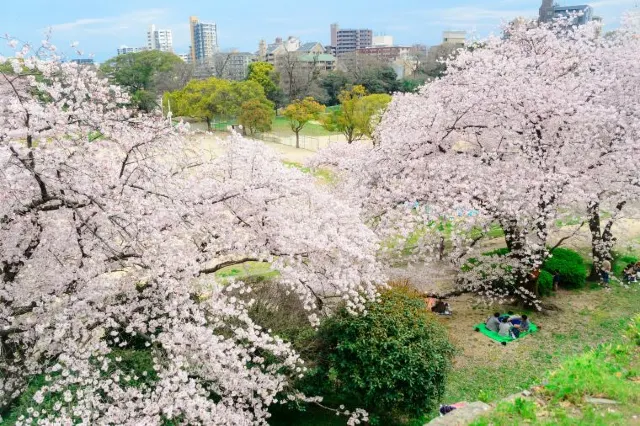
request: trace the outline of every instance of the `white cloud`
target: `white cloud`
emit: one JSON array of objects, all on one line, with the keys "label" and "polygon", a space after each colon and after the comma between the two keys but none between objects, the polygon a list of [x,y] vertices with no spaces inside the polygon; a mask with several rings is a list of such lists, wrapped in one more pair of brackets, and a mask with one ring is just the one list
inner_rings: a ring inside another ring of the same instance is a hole
[{"label": "white cloud", "polygon": [[98,34],[104,34],[112,31],[116,31],[132,27],[140,27],[141,25],[150,24],[166,15],[168,11],[167,9],[152,9],[140,10],[113,17],[97,18],[84,18],[65,23],[52,25],[50,28],[55,33],[73,31],[77,31]]}]

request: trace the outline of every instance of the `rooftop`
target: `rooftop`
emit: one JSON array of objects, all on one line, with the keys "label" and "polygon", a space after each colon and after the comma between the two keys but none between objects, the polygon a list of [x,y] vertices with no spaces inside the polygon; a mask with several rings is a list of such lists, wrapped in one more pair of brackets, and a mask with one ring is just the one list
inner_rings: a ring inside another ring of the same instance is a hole
[{"label": "rooftop", "polygon": [[316,55],[312,54],[308,54],[306,55],[302,55],[297,59],[304,62],[311,62],[315,61],[322,62],[328,62],[335,61],[336,59],[333,55],[327,54],[320,54]]},{"label": "rooftop", "polygon": [[298,50],[300,52],[310,52],[311,50],[312,49],[318,45],[322,48],[322,45],[318,42],[306,42],[308,43],[304,43]]}]

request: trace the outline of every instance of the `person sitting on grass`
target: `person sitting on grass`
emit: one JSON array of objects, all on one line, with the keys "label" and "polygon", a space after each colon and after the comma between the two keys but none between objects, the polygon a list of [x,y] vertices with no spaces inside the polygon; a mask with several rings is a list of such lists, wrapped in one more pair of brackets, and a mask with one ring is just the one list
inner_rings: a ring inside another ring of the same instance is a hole
[{"label": "person sitting on grass", "polygon": [[530,329],[530,322],[527,315],[522,315],[520,324],[516,326],[518,329],[520,333],[529,331]]},{"label": "person sitting on grass", "polygon": [[499,329],[498,334],[503,337],[510,337],[512,333],[511,332],[511,331],[513,327],[508,318],[502,318],[502,320],[500,324],[499,325]]},{"label": "person sitting on grass", "polygon": [[485,324],[487,329],[494,332],[498,332],[499,328],[500,320],[499,321],[500,314],[496,312],[494,315],[488,318]]},{"label": "person sitting on grass", "polygon": [[515,314],[511,314],[508,319],[509,322],[513,325],[518,325],[521,323],[522,319],[521,315]]},{"label": "person sitting on grass", "polygon": [[632,263],[631,263],[627,265],[626,269],[624,269],[624,275],[625,281],[629,283],[636,282],[636,265]]}]

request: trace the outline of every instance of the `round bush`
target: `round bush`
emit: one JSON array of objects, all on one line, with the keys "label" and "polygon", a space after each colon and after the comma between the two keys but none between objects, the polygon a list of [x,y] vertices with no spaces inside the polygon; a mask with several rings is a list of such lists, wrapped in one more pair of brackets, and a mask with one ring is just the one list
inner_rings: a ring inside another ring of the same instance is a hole
[{"label": "round bush", "polygon": [[367,315],[353,316],[343,309],[323,322],[319,331],[321,351],[313,379],[314,383],[321,388],[321,393],[330,401],[343,401],[354,407],[364,408],[371,413],[371,423],[379,423],[391,416],[406,414],[419,415],[436,407],[444,392],[445,381],[454,349],[448,340],[446,330],[427,309],[426,304],[415,292],[407,288],[393,288],[382,293],[380,303],[369,303]]},{"label": "round bush", "polygon": [[551,253],[552,257],[548,258],[543,265],[542,269],[552,274],[557,270],[560,275],[560,286],[571,289],[580,288],[584,287],[586,280],[587,271],[583,259],[577,252],[568,249],[558,248]]},{"label": "round bush", "polygon": [[541,270],[538,279],[538,289],[540,296],[548,296],[552,294],[553,288],[553,275],[545,270]]}]

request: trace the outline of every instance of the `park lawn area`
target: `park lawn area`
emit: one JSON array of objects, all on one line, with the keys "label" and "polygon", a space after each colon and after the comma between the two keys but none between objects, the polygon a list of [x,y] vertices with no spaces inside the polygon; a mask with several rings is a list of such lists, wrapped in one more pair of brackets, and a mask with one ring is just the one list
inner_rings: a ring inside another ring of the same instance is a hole
[{"label": "park lawn area", "polygon": [[[334,132],[326,130],[321,124],[314,122],[310,122],[305,125],[305,127],[301,130],[300,135],[311,136],[313,137],[337,135],[342,134],[339,132]],[[284,117],[278,116],[273,118],[272,127],[272,133],[283,136],[290,136],[295,134],[290,128],[289,121]]]},{"label": "park lawn area", "polygon": [[[473,331],[473,324],[483,320],[493,312],[505,309],[516,311],[513,307],[492,308],[474,306],[471,299],[465,297],[451,301],[454,317],[449,320],[443,320],[449,329],[451,339],[460,350],[454,362],[453,370],[447,381],[446,393],[443,402],[447,404],[463,401],[477,401],[492,402],[542,383],[549,371],[557,369],[565,361],[603,344],[620,342],[631,318],[640,313],[640,284],[627,288],[615,283],[611,291],[604,291],[592,283],[588,289],[557,292],[555,296],[546,298],[545,302],[554,304],[557,308],[543,314],[529,313],[531,318],[542,329],[524,339],[502,346]],[[413,426],[421,425],[438,413],[409,423]]]},{"label": "park lawn area", "polygon": [[[519,311],[511,306],[489,307],[476,303],[472,295],[449,300],[453,310],[453,316],[439,318],[449,331],[450,339],[458,349],[447,383],[443,404],[449,404],[461,401],[474,401],[495,402],[507,396],[543,383],[548,376],[548,372],[558,369],[564,362],[604,344],[610,343],[617,344],[623,341],[623,335],[631,318],[640,313],[640,284],[626,288],[614,282],[612,291],[604,291],[592,283],[587,289],[569,291],[561,290],[551,297],[543,299],[546,303],[555,305],[556,309],[537,314],[529,312],[531,319],[541,328],[538,332],[518,341],[503,346],[474,331],[472,327],[495,311]],[[273,426],[307,424],[318,426],[331,426],[340,424],[334,413],[314,408],[308,412],[298,413],[279,413],[269,423]],[[398,424],[421,426],[439,414],[435,412],[417,419],[399,419]]]},{"label": "park lawn area", "polygon": [[279,275],[279,272],[271,269],[271,265],[266,262],[246,262],[240,265],[229,266],[216,272],[216,277],[220,278],[223,280],[233,278],[239,280],[246,278],[261,278],[266,279],[275,277]]},{"label": "park lawn area", "polygon": [[[512,401],[501,402],[491,413],[478,419],[471,424],[475,426],[526,424],[539,425],[563,424],[618,425],[640,424],[639,414],[640,410],[640,314],[626,330],[627,339],[619,343],[602,345],[579,356],[567,360],[556,370],[547,375],[547,381],[544,386],[533,388],[533,398],[517,398]],[[603,398],[616,404],[593,404],[584,398]]]}]

